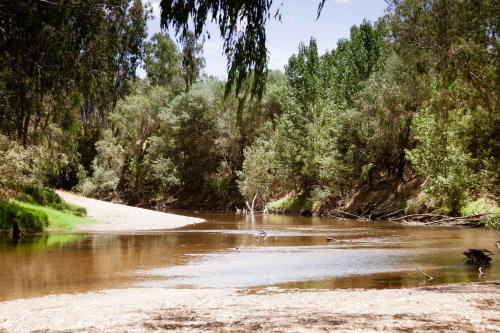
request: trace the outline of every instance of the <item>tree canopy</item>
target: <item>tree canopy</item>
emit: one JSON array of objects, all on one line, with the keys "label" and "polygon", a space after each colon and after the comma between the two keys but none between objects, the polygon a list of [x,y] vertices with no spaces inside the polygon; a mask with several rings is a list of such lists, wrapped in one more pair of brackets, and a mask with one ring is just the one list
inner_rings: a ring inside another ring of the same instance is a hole
[{"label": "tree canopy", "polygon": [[[266,24],[271,18],[280,19],[280,7],[273,12],[273,0],[245,0],[239,1],[217,0],[198,0],[194,1],[172,0],[162,0],[160,4],[161,10],[161,24],[165,29],[172,25],[178,35],[180,33],[182,41],[188,39],[190,30],[194,30],[194,35],[196,39],[204,34],[204,29],[208,21],[218,24],[220,34],[224,41],[223,49],[228,61],[228,78],[226,88],[226,96],[234,86],[237,95],[246,80],[252,75],[253,79],[250,89],[252,95],[262,96],[266,82],[267,64]],[[324,5],[326,0],[319,0],[318,18]]]}]

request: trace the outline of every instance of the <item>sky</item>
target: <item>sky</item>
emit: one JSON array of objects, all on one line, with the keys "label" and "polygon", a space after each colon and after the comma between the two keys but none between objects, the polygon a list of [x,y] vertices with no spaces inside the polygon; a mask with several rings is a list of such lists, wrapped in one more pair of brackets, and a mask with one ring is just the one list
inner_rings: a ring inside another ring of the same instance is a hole
[{"label": "sky", "polygon": [[[267,37],[267,46],[269,53],[269,69],[283,69],[289,57],[297,52],[298,46],[301,42],[307,43],[311,37],[316,38],[320,53],[334,49],[339,39],[349,37],[350,27],[361,23],[364,18],[374,21],[384,14],[386,4],[384,0],[326,0],[321,16],[316,21],[317,7],[320,0],[275,0],[276,7],[283,3],[280,10],[282,17],[281,21],[271,20],[266,27]],[[210,34],[210,39],[205,40],[204,49],[204,56],[206,60],[205,74],[213,75],[223,79],[227,78],[226,71],[227,62],[225,56],[222,52],[222,40],[214,23],[209,23],[206,28]],[[161,31],[159,19],[160,13],[159,0],[143,0],[150,3],[153,9],[154,18],[148,22],[148,32],[149,36]],[[137,75],[144,77],[144,69],[139,69]],[[173,30],[168,32],[175,38]]]}]

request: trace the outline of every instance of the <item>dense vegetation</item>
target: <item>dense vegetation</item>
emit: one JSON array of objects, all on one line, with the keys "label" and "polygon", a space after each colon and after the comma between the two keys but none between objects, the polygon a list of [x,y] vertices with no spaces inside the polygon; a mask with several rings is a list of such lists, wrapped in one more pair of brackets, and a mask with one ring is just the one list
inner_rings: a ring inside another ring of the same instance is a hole
[{"label": "dense vegetation", "polygon": [[[256,205],[274,210],[331,213],[335,208],[375,218],[432,211],[444,215],[473,215],[479,212],[490,212],[488,225],[498,224],[500,132],[499,123],[499,6],[496,0],[466,1],[426,0],[389,1],[388,14],[374,23],[366,21],[352,27],[350,37],[339,41],[335,50],[320,55],[314,38],[298,47],[297,53],[290,58],[284,72],[270,71],[261,83],[266,68],[259,53],[247,44],[248,62],[229,65],[231,84],[204,75],[203,47],[197,40],[201,30],[190,34],[180,23],[175,27],[183,33],[179,48],[166,31],[147,38],[145,24],[151,13],[139,0],[69,2],[70,6],[28,1],[9,2],[2,11],[0,47],[0,199],[15,198],[35,184],[77,190],[89,196],[149,207],[234,208],[257,195]],[[166,23],[176,23],[174,1],[163,19]],[[142,63],[147,75],[143,80],[135,77],[135,69]],[[227,48],[239,44],[230,29]],[[220,22],[221,26],[233,24],[232,20]],[[228,59],[239,54],[228,52]]]}]

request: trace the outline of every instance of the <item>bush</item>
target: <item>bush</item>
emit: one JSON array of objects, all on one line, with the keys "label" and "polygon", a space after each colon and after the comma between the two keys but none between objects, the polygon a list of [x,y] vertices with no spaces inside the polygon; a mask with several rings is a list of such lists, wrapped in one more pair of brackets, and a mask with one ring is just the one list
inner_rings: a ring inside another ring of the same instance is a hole
[{"label": "bush", "polygon": [[485,198],[480,198],[474,201],[468,202],[461,210],[462,216],[469,216],[479,214],[490,214],[484,219],[483,223],[486,228],[496,229],[500,229],[500,208],[497,203],[493,200]]},{"label": "bush", "polygon": [[74,212],[66,210],[59,210],[55,208],[48,206],[41,206],[34,203],[28,203],[24,202],[12,201],[11,204],[15,204],[19,207],[28,209],[45,214],[47,216],[49,227],[53,230],[70,230],[79,224],[93,223],[93,220],[85,217],[77,216]]},{"label": "bush", "polygon": [[72,204],[66,202],[53,190],[49,188],[37,185],[25,187],[24,194],[19,197],[19,200],[43,206],[48,206],[60,211],[64,212],[68,212],[73,214],[77,216],[86,216],[86,209],[82,207]]},{"label": "bush", "polygon": [[40,177],[37,173],[39,169],[39,160],[37,152],[34,148],[25,148],[15,142],[11,141],[6,136],[0,135],[0,200],[7,200],[19,194],[25,186],[35,183]]},{"label": "bush", "polygon": [[437,202],[444,212],[455,215],[459,213],[464,204],[468,194],[472,187],[475,174],[472,166],[473,162],[471,155],[467,150],[467,141],[460,134],[465,111],[460,109],[451,110],[445,114],[434,112],[431,108],[427,108],[415,118],[413,124],[418,143],[416,148],[407,152],[408,157],[417,171],[422,175],[428,175],[432,181],[428,192]]},{"label": "bush", "polygon": [[298,213],[302,214],[307,215],[318,212],[324,202],[328,192],[316,188],[312,190],[310,196],[298,195],[293,193],[289,194],[282,198],[272,202],[268,204],[269,211],[272,213]]},{"label": "bush", "polygon": [[79,184],[77,186],[77,190],[88,196],[100,198],[106,198],[112,195],[116,189],[120,180],[120,176],[124,162],[124,150],[122,146],[116,142],[117,140],[112,136],[111,132],[106,131],[103,138],[96,143],[97,156],[95,158],[92,163],[93,175],[85,179]]},{"label": "bush", "polygon": [[23,207],[15,203],[0,203],[0,230],[13,230],[16,224],[22,234],[31,233],[42,232],[48,225],[48,217],[44,212],[34,209]]},{"label": "bush", "polygon": [[25,188],[25,194],[29,195],[32,200],[36,203],[42,205],[47,205],[54,206],[62,204],[63,202],[59,195],[56,192],[49,188],[37,185],[32,185],[34,186],[29,186]]}]

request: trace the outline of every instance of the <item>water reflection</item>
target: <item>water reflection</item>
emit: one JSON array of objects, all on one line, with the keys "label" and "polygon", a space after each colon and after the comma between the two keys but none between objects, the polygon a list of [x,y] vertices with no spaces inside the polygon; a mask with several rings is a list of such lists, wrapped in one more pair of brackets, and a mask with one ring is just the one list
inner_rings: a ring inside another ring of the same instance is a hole
[{"label": "water reflection", "polygon": [[[173,231],[147,232],[126,235],[92,234],[67,234],[24,237],[16,244],[0,236],[0,300],[49,294],[135,286],[182,287],[188,285],[198,287],[249,287],[260,290],[270,285],[288,288],[391,288],[418,285],[479,280],[478,272],[465,266],[462,257],[463,250],[470,247],[494,249],[494,242],[500,238],[500,232],[470,229],[449,229],[409,227],[381,222],[361,222],[301,217],[271,216],[252,219],[242,216],[222,214],[209,214],[204,216],[209,222]],[[483,279],[500,279],[500,264],[495,256]],[[436,279],[428,283],[415,267],[420,267]],[[258,236],[260,230],[266,231],[267,237]],[[326,237],[333,237],[335,241],[327,244]]]}]

